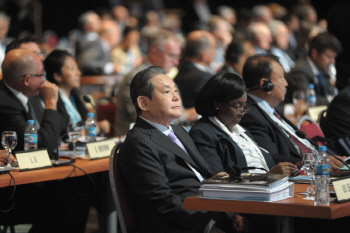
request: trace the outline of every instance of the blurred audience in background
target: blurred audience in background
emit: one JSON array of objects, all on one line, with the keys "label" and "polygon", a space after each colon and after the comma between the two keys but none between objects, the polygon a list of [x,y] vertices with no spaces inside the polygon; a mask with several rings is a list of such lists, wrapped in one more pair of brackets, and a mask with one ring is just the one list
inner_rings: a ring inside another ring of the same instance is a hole
[{"label": "blurred audience in background", "polygon": [[244,41],[235,40],[231,42],[226,51],[225,58],[225,63],[224,65],[219,72],[224,72],[235,73],[241,76],[242,76],[243,67],[248,57],[255,55],[255,50],[253,44],[249,41],[246,40]]},{"label": "blurred audience in background", "polygon": [[142,63],[142,56],[140,46],[139,48],[140,33],[137,28],[129,27],[125,27],[123,34],[123,39],[121,43],[112,49],[111,54],[111,61],[116,64],[120,67],[118,74],[123,76],[130,72],[134,67],[136,67]]},{"label": "blurred audience in background", "polygon": [[101,26],[101,19],[99,15],[98,15],[93,11],[88,11],[81,15],[78,20],[80,28],[83,34],[80,37],[76,42],[75,53],[76,57],[80,57],[79,56],[82,51],[82,50],[86,43],[93,41],[98,39],[98,34],[100,30]]},{"label": "blurred audience in background", "polygon": [[310,46],[307,58],[301,58],[297,61],[295,67],[286,76],[289,84],[288,89],[288,95],[292,96],[294,91],[299,90],[305,91],[309,88],[309,84],[313,84],[316,92],[316,105],[328,105],[337,93],[335,89],[335,82],[330,77],[330,67],[335,61],[336,56],[341,52],[342,48],[340,42],[331,34],[327,32],[319,34],[310,41],[309,46]]},{"label": "blurred audience in background", "polygon": [[209,30],[214,37],[216,41],[216,46],[214,59],[212,63],[211,62],[211,67],[214,71],[218,71],[223,65],[225,61],[224,57],[227,47],[232,40],[232,33],[233,29],[229,23],[221,17],[219,16],[212,16],[208,23]]},{"label": "blurred audience in background", "polygon": [[285,72],[288,73],[295,65],[294,61],[292,59],[288,54],[286,51],[288,49],[289,41],[289,34],[288,29],[285,24],[281,21],[277,20],[271,20],[268,24],[272,37],[273,40],[271,45],[270,52],[274,55],[279,57],[280,64],[281,64]]},{"label": "blurred audience in background", "polygon": [[259,53],[264,53],[262,54],[268,53],[272,42],[271,32],[268,26],[263,22],[254,22],[249,25],[248,29],[249,35],[249,39],[253,44],[255,48],[255,52],[258,54]]},{"label": "blurred audience in background", "polygon": [[213,35],[209,32],[201,30],[193,31],[187,36],[186,45],[184,50],[183,59],[179,67],[179,72],[174,80],[180,91],[182,99],[183,106],[187,109],[194,108],[194,101],[196,96],[199,91],[215,72],[210,67],[214,59],[216,46],[216,41]]},{"label": "blurred audience in background", "polygon": [[[10,23],[10,18],[5,13],[1,12],[0,13],[0,65],[4,59],[6,47],[8,43],[7,38],[7,36],[6,38],[9,29]],[[2,73],[0,67],[0,74]]]},{"label": "blurred audience in background", "polygon": [[102,21],[101,26],[99,33],[99,38],[96,39],[87,43],[82,47],[81,52],[77,58],[78,64],[81,71],[83,75],[93,75],[116,74],[119,72],[121,68],[119,64],[114,64],[111,60],[110,53],[113,47],[119,43],[120,39],[120,30],[118,24],[114,21],[110,20]]}]

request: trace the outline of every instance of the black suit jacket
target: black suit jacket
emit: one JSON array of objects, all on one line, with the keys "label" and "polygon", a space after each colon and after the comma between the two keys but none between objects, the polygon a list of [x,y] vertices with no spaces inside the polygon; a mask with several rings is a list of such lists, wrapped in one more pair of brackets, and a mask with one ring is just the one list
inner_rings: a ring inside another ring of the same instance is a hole
[{"label": "black suit jacket", "polygon": [[191,164],[205,179],[213,175],[189,136],[183,128],[172,124],[173,130],[188,152],[187,154],[169,138],[161,132],[142,119],[138,118],[134,127],[128,132],[127,137],[119,152],[118,161],[118,169],[120,169],[121,175],[130,189],[135,209],[137,213],[139,232],[166,232],[170,229],[186,229],[195,232],[203,232],[210,219],[216,220],[219,228],[229,232],[230,226],[229,222],[223,213],[205,212],[189,210],[185,210],[183,204],[185,198],[189,196],[199,195],[198,190],[201,184],[194,172],[189,167],[184,160]]},{"label": "black suit jacket", "polygon": [[[14,151],[24,150],[24,132],[27,125],[27,122],[30,118],[27,112],[22,104],[4,84],[3,79],[0,82],[0,132],[8,130],[17,132],[18,143]],[[42,117],[40,114],[36,113],[39,122],[41,122],[41,126],[40,129],[37,129],[38,137],[38,148],[48,148],[49,153],[54,150],[57,146],[57,142],[60,134],[66,125],[66,122],[63,116],[58,112],[54,110],[44,110]],[[40,106],[40,102],[39,98],[31,98],[32,106]]]},{"label": "black suit jacket", "polygon": [[[217,126],[208,118],[202,118],[194,124],[191,129],[190,134],[197,148],[213,172],[216,173],[224,170],[227,165],[235,165],[241,168],[243,167],[247,167],[247,162],[244,154],[242,150],[232,138],[223,131]],[[275,165],[270,155],[261,149],[262,154],[265,158],[267,164],[270,169]],[[245,133],[252,138],[251,134],[247,130]]]},{"label": "black suit jacket", "polygon": [[188,62],[183,62],[179,67],[179,72],[175,78],[174,80],[178,87],[181,93],[183,104],[183,105],[186,109],[194,107],[194,105],[195,99],[198,93],[205,84],[211,77],[212,75],[208,72],[203,71],[199,69],[192,63]]},{"label": "black suit jacket", "polygon": [[330,104],[327,110],[327,114],[323,125],[322,126],[322,130],[327,138],[337,138],[350,137],[350,87],[347,87],[338,94],[333,100]]},{"label": "black suit jacket", "polygon": [[[250,112],[243,117],[240,123],[240,125],[248,129],[253,136],[258,145],[263,148],[270,152],[270,154],[276,164],[279,162],[288,162],[295,163],[302,160],[301,154],[299,152],[287,135],[284,132],[277,123],[273,121],[270,117],[252,98],[248,96],[247,106],[251,109]],[[286,118],[281,114],[280,114],[284,121],[296,130],[298,129]]]}]

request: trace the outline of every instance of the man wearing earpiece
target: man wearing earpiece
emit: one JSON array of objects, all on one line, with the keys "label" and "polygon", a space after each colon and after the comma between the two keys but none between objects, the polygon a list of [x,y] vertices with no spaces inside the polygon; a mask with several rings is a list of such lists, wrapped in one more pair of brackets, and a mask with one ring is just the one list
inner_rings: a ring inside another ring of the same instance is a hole
[{"label": "man wearing earpiece", "polygon": [[[260,147],[269,151],[275,163],[282,162],[291,162],[301,167],[302,155],[311,152],[313,148],[307,140],[299,138],[295,133],[298,128],[281,114],[276,111],[275,107],[284,100],[286,93],[288,84],[284,77],[284,71],[276,56],[272,55],[258,54],[247,59],[246,63],[243,68],[243,78],[246,84],[248,95],[247,106],[251,109],[249,114],[245,115],[242,119],[240,124],[249,130]],[[331,168],[338,171],[342,163],[330,156]]]}]

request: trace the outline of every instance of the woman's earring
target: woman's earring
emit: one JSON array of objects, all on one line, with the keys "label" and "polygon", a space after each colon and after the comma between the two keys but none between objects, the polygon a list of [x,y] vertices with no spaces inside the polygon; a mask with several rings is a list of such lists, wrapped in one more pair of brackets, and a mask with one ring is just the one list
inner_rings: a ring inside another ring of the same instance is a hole
[{"label": "woman's earring", "polygon": [[216,109],[217,110],[219,110],[218,106]]}]

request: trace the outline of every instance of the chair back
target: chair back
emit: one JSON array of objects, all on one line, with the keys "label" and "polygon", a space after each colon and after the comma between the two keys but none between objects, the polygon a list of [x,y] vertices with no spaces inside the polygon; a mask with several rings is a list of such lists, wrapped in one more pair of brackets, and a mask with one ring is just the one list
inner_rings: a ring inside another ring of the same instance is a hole
[{"label": "chair back", "polygon": [[[114,120],[115,116],[116,107],[115,105],[110,98],[108,98],[104,97],[99,99],[97,104],[97,108],[107,119],[111,124],[109,128],[109,133],[104,136],[109,137],[113,137],[115,133],[115,132],[112,126],[114,124],[115,118]],[[99,121],[104,120],[104,117],[98,112],[96,112],[97,120]]]},{"label": "chair back", "polygon": [[327,111],[327,110],[328,109],[324,110],[319,114],[318,121],[318,123],[322,131],[327,135],[327,133],[325,129],[326,128],[325,123]]},{"label": "chair back", "polygon": [[[310,116],[306,115],[303,115],[298,121],[298,128],[306,134],[310,139],[319,138],[324,138],[324,135],[322,131],[318,125],[314,120],[312,120]],[[316,140],[319,145],[324,145],[324,142],[319,142],[321,141]]]},{"label": "chair back", "polygon": [[119,150],[121,144],[115,146],[112,150],[110,157],[109,164],[109,174],[112,191],[117,211],[117,214],[119,221],[120,226],[122,233],[132,233],[137,231],[137,227],[136,214],[133,208],[131,199],[130,195],[128,195],[126,186],[123,182],[118,169],[117,162],[117,158]]}]

